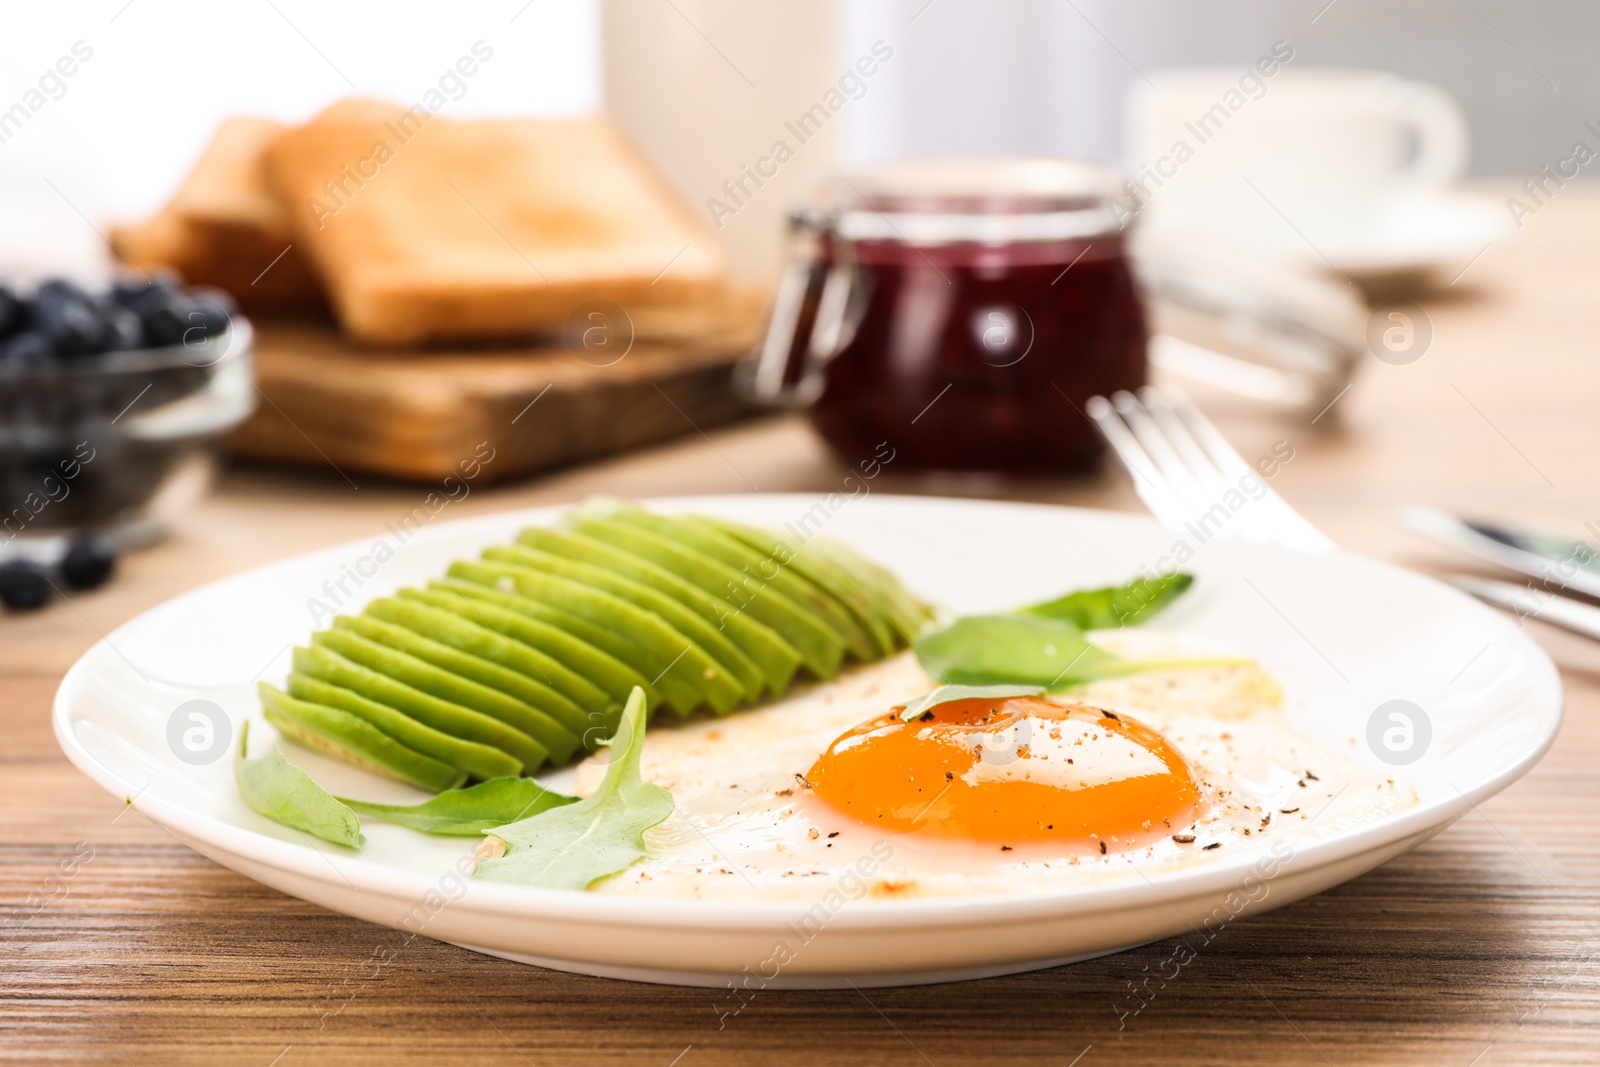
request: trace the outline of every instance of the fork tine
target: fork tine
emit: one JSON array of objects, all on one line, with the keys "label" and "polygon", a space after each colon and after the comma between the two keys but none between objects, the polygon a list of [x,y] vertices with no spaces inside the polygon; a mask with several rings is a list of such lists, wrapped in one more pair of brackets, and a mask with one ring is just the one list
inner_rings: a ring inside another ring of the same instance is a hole
[{"label": "fork tine", "polygon": [[1197,441],[1188,424],[1176,414],[1174,403],[1160,390],[1147,386],[1139,391],[1138,396],[1153,419],[1165,434],[1173,449],[1194,473],[1198,482],[1220,484],[1226,480],[1225,471]]},{"label": "fork tine", "polygon": [[1114,406],[1138,442],[1151,457],[1160,473],[1166,478],[1175,493],[1184,499],[1191,508],[1202,495],[1202,487],[1198,485],[1195,475],[1173,449],[1166,436],[1137,398],[1131,393],[1120,391],[1111,398]]},{"label": "fork tine", "polygon": [[[1306,551],[1331,550],[1333,543],[1275,494],[1179,389],[1146,387],[1136,396],[1123,390],[1110,398],[1091,397],[1086,409],[1132,475],[1138,494],[1162,524],[1178,529],[1199,514],[1212,512],[1229,494],[1249,493],[1249,508],[1229,504],[1231,533],[1253,540],[1269,540]],[[1244,479],[1256,478],[1258,484],[1252,488]]]},{"label": "fork tine", "polygon": [[1087,400],[1086,412],[1103,434],[1132,478],[1136,493],[1159,521],[1170,527],[1181,526],[1187,517],[1184,502],[1161,473],[1152,459],[1135,438],[1108,400],[1100,395]]},{"label": "fork tine", "polygon": [[1232,478],[1251,470],[1240,455],[1182,391],[1169,385],[1161,395],[1175,415],[1188,430],[1193,440],[1200,446],[1219,472],[1225,477]]},{"label": "fork tine", "polygon": [[[1250,466],[1182,391],[1169,386],[1164,393],[1177,416],[1181,419],[1230,483],[1247,476],[1259,478],[1254,468]],[[1291,507],[1268,486],[1256,505],[1260,512],[1259,528],[1265,536],[1282,544],[1307,551],[1326,551],[1335,547],[1334,543]]]}]

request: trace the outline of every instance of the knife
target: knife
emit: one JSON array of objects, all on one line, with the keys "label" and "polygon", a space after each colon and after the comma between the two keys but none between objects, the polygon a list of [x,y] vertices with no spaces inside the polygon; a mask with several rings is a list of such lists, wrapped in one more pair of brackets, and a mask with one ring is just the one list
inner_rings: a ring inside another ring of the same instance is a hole
[{"label": "knife", "polygon": [[[1499,524],[1462,519],[1439,510],[1422,508],[1405,508],[1400,515],[1401,524],[1410,530],[1489,562],[1542,581],[1548,589],[1567,588],[1600,599],[1600,549],[1588,542],[1553,536]],[[1600,530],[1585,526],[1595,532],[1600,541]]]},{"label": "knife", "polygon": [[1450,584],[1486,602],[1513,611],[1519,618],[1532,617],[1593,639],[1600,640],[1600,608],[1524,585],[1458,575],[1445,578]]}]

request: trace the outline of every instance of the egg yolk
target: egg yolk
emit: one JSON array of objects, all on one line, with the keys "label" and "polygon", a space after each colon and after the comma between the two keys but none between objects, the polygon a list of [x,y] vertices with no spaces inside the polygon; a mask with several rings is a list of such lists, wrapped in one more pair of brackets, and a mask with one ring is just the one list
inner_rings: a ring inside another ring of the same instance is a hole
[{"label": "egg yolk", "polygon": [[940,703],[911,722],[901,721],[902,706],[853,728],[835,740],[805,775],[816,797],[866,824],[896,832],[954,836],[989,842],[1047,841],[1101,853],[1138,847],[1188,826],[1200,812],[1201,794],[1190,766],[1176,748],[1155,730],[1126,716],[1078,704],[1065,704],[1038,698],[975,698]]}]

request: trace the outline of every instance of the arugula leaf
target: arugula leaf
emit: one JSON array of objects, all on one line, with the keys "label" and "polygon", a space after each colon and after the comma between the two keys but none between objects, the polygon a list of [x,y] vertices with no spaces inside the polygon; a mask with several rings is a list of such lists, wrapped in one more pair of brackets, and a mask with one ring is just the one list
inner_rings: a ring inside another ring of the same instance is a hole
[{"label": "arugula leaf", "polygon": [[1154,578],[1140,577],[1122,586],[1076,591],[1052,600],[1019,609],[1023,613],[1071,622],[1083,630],[1106,629],[1138,624],[1156,614],[1185,592],[1194,582],[1193,576],[1186,573],[1173,573]]},{"label": "arugula leaf", "polygon": [[277,748],[254,760],[247,759],[249,724],[246,720],[241,729],[240,744],[234,762],[236,786],[247,805],[265,817],[332,843],[359,850],[365,843],[357,814],[312,780],[304,770],[289,762]]},{"label": "arugula leaf", "polygon": [[505,844],[505,856],[480,860],[474,875],[485,880],[552,888],[585,889],[601,879],[621,871],[645,855],[643,832],[665,820],[675,810],[672,796],[665,788],[643,781],[639,772],[645,716],[645,697],[642,689],[634,686],[611,744],[611,758],[603,781],[593,793],[573,804],[556,807],[488,832]]},{"label": "arugula leaf", "polygon": [[918,640],[915,651],[928,673],[958,685],[1038,685],[1050,690],[1064,689],[1099,679],[1173,668],[1247,664],[1249,659],[1190,659],[1128,660],[1088,643],[1079,627],[1062,620],[1030,615],[992,615],[962,617],[950,626]]},{"label": "arugula leaf", "polygon": [[449,836],[476,836],[489,829],[517,821],[552,808],[576,802],[577,798],[549,790],[531,778],[499,777],[484,781],[470,787],[445,791],[420,804],[408,806],[385,805],[344,798],[337,798],[356,812],[426,833]]},{"label": "arugula leaf", "polygon": [[998,698],[1043,696],[1047,690],[1040,686],[995,685],[983,686],[957,685],[942,685],[906,705],[900,717],[903,722],[911,722],[920,714],[944,703],[965,699],[989,697]]}]

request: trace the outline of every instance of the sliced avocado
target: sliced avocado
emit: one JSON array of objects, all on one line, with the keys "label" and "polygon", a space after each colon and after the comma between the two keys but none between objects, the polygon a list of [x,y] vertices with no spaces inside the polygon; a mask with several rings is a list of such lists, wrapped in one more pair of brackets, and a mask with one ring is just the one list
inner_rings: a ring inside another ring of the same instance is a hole
[{"label": "sliced avocado", "polygon": [[[542,606],[549,606],[592,623],[594,627],[621,635],[628,644],[647,651],[651,662],[640,670],[659,672],[651,681],[667,693],[665,680],[671,676],[691,688],[718,713],[723,715],[743,699],[744,686],[689,638],[656,614],[608,592],[543,571],[491,561],[452,563],[448,575],[522,595]],[[616,654],[614,647],[602,646]]]},{"label": "sliced avocado", "polygon": [[300,673],[291,673],[288,683],[288,694],[296,699],[350,713],[366,721],[406,747],[449,764],[473,776],[485,779],[521,775],[522,765],[517,759],[496,748],[450,736],[387,706],[368,699],[354,692]]},{"label": "sliced avocado", "polygon": [[[692,638],[655,611],[601,587],[546,570],[513,562],[517,553],[532,553],[528,549],[490,548],[476,565],[489,569],[495,583],[510,583],[511,590],[623,634],[629,641],[651,650],[664,672],[696,687],[705,703],[719,714],[725,714],[746,698],[746,687],[727,667]],[[455,563],[451,570],[452,576],[464,565]],[[502,554],[497,560],[490,553]]]},{"label": "sliced avocado", "polygon": [[804,550],[809,545],[800,545],[774,532],[719,517],[697,517],[695,521],[737,539],[782,565],[783,570],[796,573],[826,592],[845,606],[856,620],[872,637],[881,655],[888,655],[899,646],[899,633],[880,609],[849,573],[831,560]]},{"label": "sliced avocado", "polygon": [[625,663],[594,645],[549,624],[485,600],[465,596],[447,583],[440,582],[426,589],[406,588],[397,595],[408,603],[417,603],[452,614],[469,623],[488,629],[514,643],[520,652],[525,649],[544,655],[566,667],[569,671],[602,690],[608,699],[607,712],[616,718],[635,684],[644,689],[651,707],[661,704],[660,695],[651,688],[647,679]]},{"label": "sliced avocado", "polygon": [[[426,660],[410,652],[386,645],[351,630],[347,621],[342,626],[338,617],[335,628],[313,634],[312,644],[328,648],[347,659],[437,697],[484,714],[532,738],[545,748],[553,762],[564,762],[579,745],[579,735],[569,730],[554,718],[511,695]],[[383,626],[380,620],[367,620],[371,624]]]},{"label": "sliced avocado", "polygon": [[749,614],[730,609],[730,603],[708,594],[681,568],[677,573],[633,551],[583,534],[544,528],[530,528],[519,535],[518,542],[533,549],[604,568],[671,597],[720,630],[759,667],[768,691],[775,696],[785,691],[802,659],[800,652],[784,638]]},{"label": "sliced avocado", "polygon": [[[785,606],[760,604],[760,614],[748,610],[746,603],[728,595],[740,577],[733,570],[671,541],[623,523],[609,523],[594,519],[594,530],[579,530],[579,522],[570,523],[570,531],[556,535],[582,546],[582,552],[616,561],[612,566],[628,566],[640,581],[677,590],[675,595],[704,616],[717,618],[717,625],[766,672],[766,689],[776,697],[788,688],[798,666],[826,667],[829,657],[829,642],[824,637],[811,651],[811,660],[786,636],[759,616],[781,616]],[[809,631],[802,622],[778,620],[785,628],[802,633],[802,642]]]},{"label": "sliced avocado", "polygon": [[[733,610],[732,618],[751,617],[785,639],[799,653],[807,669],[819,678],[828,679],[837,673],[847,641],[820,616],[801,607],[751,570],[736,570],[686,542],[638,525],[611,520],[575,519],[572,524],[586,535],[651,561],[692,584]],[[754,560],[755,554],[743,546],[738,546]]]},{"label": "sliced avocado", "polygon": [[549,750],[532,737],[489,715],[438,697],[343,656],[317,639],[328,635],[318,633],[311,647],[297,647],[293,653],[293,670],[351,691],[398,710],[446,734],[498,748],[523,763],[524,773],[531,773],[547,760]]},{"label": "sliced avocado", "polygon": [[845,640],[852,654],[865,661],[874,658],[874,641],[850,612],[826,591],[798,573],[782,568],[768,568],[769,555],[692,514],[659,515],[631,502],[614,498],[594,497],[562,519],[568,526],[584,520],[612,521],[643,529],[714,559],[740,574],[741,598],[748,599],[752,588],[770,588],[824,621],[830,629]]},{"label": "sliced avocado", "polygon": [[836,674],[846,653],[866,662],[878,658],[919,634],[932,613],[889,573],[841,544],[697,516],[656,516],[633,504],[600,500],[570,514],[555,528],[525,529],[513,545],[488,548],[480,559],[451,564],[445,579],[375,600],[358,617],[341,616],[295,653],[287,692],[263,687],[264,710],[288,736],[366,768],[440,790],[472,776],[489,778],[532,773],[546,760],[562,761],[614,734],[625,698],[642,688],[649,704],[687,714],[703,704],[724,715],[744,701],[787,691],[800,665],[824,680]]},{"label": "sliced avocado", "polygon": [[759,699],[765,682],[761,668],[712,624],[673,597],[603,567],[577,561],[519,545],[491,547],[482,554],[484,559],[538,571],[566,579],[615,596],[659,617],[690,640],[716,664],[720,671],[741,688],[739,699]]},{"label": "sliced avocado", "polygon": [[910,645],[933,614],[928,606],[913,596],[894,575],[841,542],[828,538],[818,537],[806,542],[803,550],[827,560],[846,572],[894,627],[905,644]]},{"label": "sliced avocado", "polygon": [[[575,745],[586,726],[584,710],[544,682],[432,639],[425,635],[373,616],[365,615],[358,617],[339,616],[334,619],[334,628],[349,630],[379,644],[414,657],[459,677],[486,687],[540,712],[542,716],[529,717],[526,723],[496,715],[539,740],[551,749],[553,758],[564,759],[545,737],[550,721],[562,728]],[[486,708],[479,708],[490,714],[496,713]]]},{"label": "sliced avocado", "polygon": [[605,690],[556,658],[498,631],[485,622],[460,616],[449,611],[412,600],[391,597],[378,599],[366,607],[365,614],[405,627],[425,636],[540,681],[568,698],[585,712],[584,729],[592,725],[591,715],[608,713],[615,702]]},{"label": "sliced avocado", "polygon": [[765,582],[774,590],[824,621],[830,629],[843,638],[851,655],[861,662],[872,662],[886,654],[872,628],[863,625],[841,600],[799,570],[786,565],[786,557],[769,555],[728,535],[699,516],[687,515],[670,520],[677,523],[677,537],[686,543],[716,547],[730,556],[741,558],[740,572],[747,577],[744,586]]},{"label": "sliced avocado", "polygon": [[359,717],[341,710],[295,699],[265,683],[260,683],[258,688],[264,717],[285,736],[303,745],[364,769],[436,792],[460,786],[468,775],[454,766],[410,749]]},{"label": "sliced avocado", "polygon": [[[504,589],[511,579],[497,579],[481,565],[465,564],[445,580],[430,583],[431,592],[449,591],[479,604],[497,607],[593,647],[620,663],[642,680],[649,671],[653,675],[641,685],[648,697],[660,699],[655,707],[667,706],[684,716],[705,701],[702,692],[649,649],[617,630],[605,627],[552,606]],[[484,571],[481,582],[468,577],[476,567]]]}]

